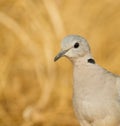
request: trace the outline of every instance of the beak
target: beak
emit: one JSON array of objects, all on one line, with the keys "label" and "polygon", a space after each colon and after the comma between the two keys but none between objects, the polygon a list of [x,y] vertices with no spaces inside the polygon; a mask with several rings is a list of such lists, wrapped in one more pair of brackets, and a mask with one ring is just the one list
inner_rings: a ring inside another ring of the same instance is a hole
[{"label": "beak", "polygon": [[55,55],[54,61],[56,61],[63,56],[64,56],[64,55],[69,49],[65,50],[60,51],[56,56]]}]

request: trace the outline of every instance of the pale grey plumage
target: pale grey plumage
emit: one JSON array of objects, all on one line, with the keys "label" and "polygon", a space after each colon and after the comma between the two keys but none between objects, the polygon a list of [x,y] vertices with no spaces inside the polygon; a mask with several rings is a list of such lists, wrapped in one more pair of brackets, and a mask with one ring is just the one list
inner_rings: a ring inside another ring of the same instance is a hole
[{"label": "pale grey plumage", "polygon": [[[77,117],[79,121],[81,126],[120,126],[120,77],[109,72],[103,68],[93,62],[88,62],[89,59],[94,59],[91,54],[90,49],[90,48],[87,41],[82,37],[77,35],[70,35],[66,37],[65,37],[62,42],[62,49],[60,53],[55,57],[55,61],[59,59],[60,57],[65,56],[71,60],[73,64],[73,77],[74,81],[73,92],[73,104],[75,111]],[[76,42],[78,44],[75,46]]]}]

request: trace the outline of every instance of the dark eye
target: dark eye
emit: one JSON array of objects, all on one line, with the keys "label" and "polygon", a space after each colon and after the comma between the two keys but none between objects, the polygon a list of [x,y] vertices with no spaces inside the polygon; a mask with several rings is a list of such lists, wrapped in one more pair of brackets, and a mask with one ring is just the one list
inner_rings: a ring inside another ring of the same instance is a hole
[{"label": "dark eye", "polygon": [[74,45],[74,48],[78,48],[79,47],[79,43],[77,41]]}]

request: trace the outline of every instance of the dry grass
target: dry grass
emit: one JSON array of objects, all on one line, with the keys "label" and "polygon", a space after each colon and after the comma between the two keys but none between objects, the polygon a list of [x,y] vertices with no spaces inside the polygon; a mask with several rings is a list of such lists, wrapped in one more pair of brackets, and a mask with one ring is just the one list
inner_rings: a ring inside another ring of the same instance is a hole
[{"label": "dry grass", "polygon": [[86,0],[75,1],[69,0],[0,0],[0,126],[79,126],[78,122],[75,117],[73,111],[71,98],[72,96],[72,75],[71,64],[67,60],[61,59],[61,61],[56,63],[53,62],[53,58],[60,48],[60,41],[65,35],[70,34],[79,34],[84,36],[88,39],[92,49],[93,54],[99,64],[112,71],[116,73],[120,73],[120,37],[119,33],[120,19],[119,20],[120,14],[119,7],[120,3],[119,0],[114,1],[112,0],[99,1],[91,0],[92,1]]}]

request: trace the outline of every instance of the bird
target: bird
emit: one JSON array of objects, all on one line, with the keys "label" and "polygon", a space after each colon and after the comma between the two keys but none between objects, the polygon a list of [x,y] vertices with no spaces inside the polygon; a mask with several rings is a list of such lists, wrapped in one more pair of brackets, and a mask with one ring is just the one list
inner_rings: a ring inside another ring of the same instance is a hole
[{"label": "bird", "polygon": [[96,63],[95,59],[92,55],[90,47],[87,41],[84,37],[77,35],[68,35],[62,40],[61,45],[61,51],[55,56],[54,61],[56,61],[62,57],[65,57],[69,59],[73,65],[73,106],[75,113],[76,116],[80,124],[80,126],[120,126],[120,76],[113,73],[102,67]]}]

